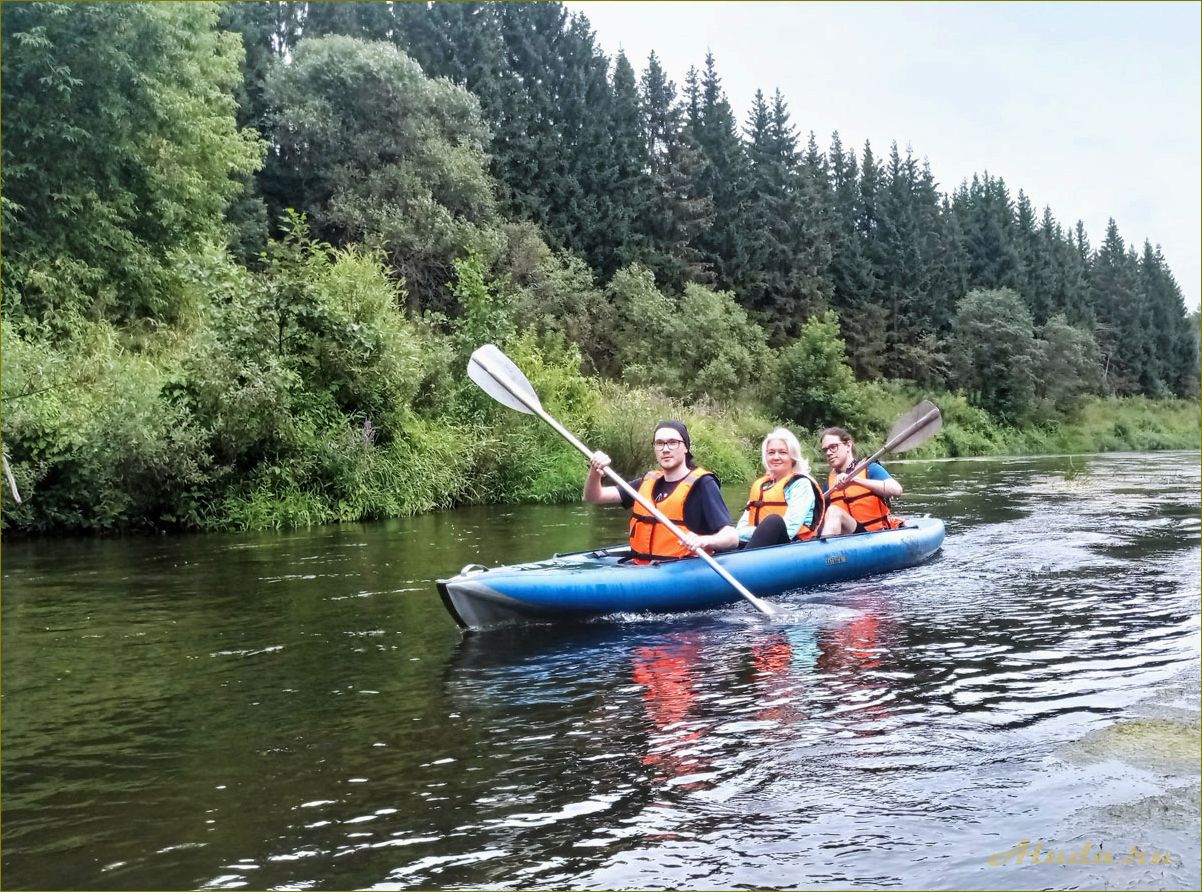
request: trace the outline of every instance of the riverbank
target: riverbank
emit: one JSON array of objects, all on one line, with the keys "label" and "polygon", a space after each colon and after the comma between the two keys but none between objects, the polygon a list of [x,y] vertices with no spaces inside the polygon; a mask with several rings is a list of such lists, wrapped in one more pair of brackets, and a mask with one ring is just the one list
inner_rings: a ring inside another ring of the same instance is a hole
[{"label": "riverbank", "polygon": [[[156,480],[156,489],[140,492],[149,502],[138,506],[121,481],[142,462],[142,472],[174,459],[168,443],[125,444],[99,485],[67,487],[62,480],[17,474],[26,501],[18,506],[5,491],[4,535],[176,528],[214,531],[281,528],[402,517],[471,504],[566,503],[578,499],[582,476],[581,456],[546,425],[498,406],[473,387],[457,388],[454,402],[426,415],[410,414],[399,423],[396,437],[377,437],[369,421],[358,428],[337,427],[308,434],[303,454],[265,456],[252,468],[195,468]],[[853,431],[863,454],[877,449],[898,417],[925,397],[940,407],[944,422],[942,433],[905,456],[920,459],[1196,449],[1201,446],[1198,403],[1133,397],[1086,397],[1072,411],[1021,427],[1005,425],[958,394],[923,391],[895,382],[855,383],[855,399],[843,422]],[[634,476],[650,464],[649,432],[660,418],[682,418],[689,426],[697,458],[720,477],[727,489],[739,490],[760,472],[760,441],[779,421],[764,410],[701,402],[687,405],[652,390],[584,376],[567,364],[548,363],[527,368],[548,409],[592,448],[607,451],[618,468]],[[815,447],[819,431],[793,426],[814,469],[825,467]]]}]

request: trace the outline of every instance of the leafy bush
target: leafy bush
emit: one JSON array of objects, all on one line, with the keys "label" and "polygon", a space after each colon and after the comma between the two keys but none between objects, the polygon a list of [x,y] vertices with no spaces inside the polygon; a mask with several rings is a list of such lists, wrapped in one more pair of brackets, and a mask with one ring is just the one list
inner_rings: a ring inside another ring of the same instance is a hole
[{"label": "leafy bush", "polygon": [[1041,329],[1038,347],[1036,382],[1037,393],[1056,412],[1063,412],[1073,407],[1083,394],[1100,389],[1100,362],[1098,345],[1092,333],[1070,325],[1063,314],[1058,314],[1047,320]]},{"label": "leafy bush", "polygon": [[770,379],[771,389],[767,398],[778,414],[796,424],[812,430],[831,425],[840,425],[855,429],[865,413],[861,410],[858,386],[846,360],[845,345],[839,334],[837,315],[832,310],[808,320],[803,326],[797,339],[782,349],[778,360],[776,374]]},{"label": "leafy bush", "polygon": [[632,386],[655,386],[688,401],[707,399],[721,403],[746,398],[758,388],[770,364],[766,333],[736,302],[732,293],[713,290],[697,284],[688,284],[680,297],[666,296],[656,289],[652,272],[634,265],[616,273],[607,291],[614,304],[618,363],[622,370],[621,379]]},{"label": "leafy bush", "polygon": [[25,503],[5,507],[4,526],[33,530],[109,530],[196,518],[210,478],[205,433],[185,411],[163,396],[167,373],[143,357],[123,349],[117,332],[108,324],[76,321],[74,338],[47,340],[34,331],[21,335],[4,323],[4,441]]},{"label": "leafy bush", "polygon": [[972,402],[1006,421],[1015,422],[1022,420],[1033,409],[1035,390],[1035,367],[1041,354],[1033,332],[1031,315],[1020,295],[1009,289],[975,289],[969,292],[957,307],[952,345],[952,360],[957,379]]}]

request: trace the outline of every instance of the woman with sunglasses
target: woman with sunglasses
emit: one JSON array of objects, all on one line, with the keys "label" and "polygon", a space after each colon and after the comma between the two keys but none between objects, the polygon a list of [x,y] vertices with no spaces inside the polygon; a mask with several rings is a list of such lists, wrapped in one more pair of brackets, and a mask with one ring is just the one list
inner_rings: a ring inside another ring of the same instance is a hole
[{"label": "woman with sunglasses", "polygon": [[830,426],[820,434],[820,448],[829,466],[827,506],[826,516],[822,527],[822,537],[894,528],[902,525],[903,521],[891,514],[889,500],[901,495],[904,488],[880,464],[873,462],[852,477],[848,474],[856,463],[854,440],[844,428]]},{"label": "woman with sunglasses", "polygon": [[593,454],[582,495],[583,501],[596,504],[619,504],[631,510],[629,532],[632,555],[637,561],[672,560],[691,556],[699,546],[711,552],[733,549],[739,542],[716,477],[693,461],[691,442],[686,426],[680,421],[670,420],[656,424],[653,441],[659,468],[629,482],[630,486],[650,501],[686,534],[683,543],[640,504],[618,487],[601,484],[610,457],[599,451]]}]

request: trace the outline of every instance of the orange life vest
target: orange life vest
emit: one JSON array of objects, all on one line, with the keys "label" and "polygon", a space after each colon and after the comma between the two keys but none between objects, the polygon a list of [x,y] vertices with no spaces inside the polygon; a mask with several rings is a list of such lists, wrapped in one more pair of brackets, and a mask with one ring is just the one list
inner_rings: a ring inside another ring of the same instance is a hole
[{"label": "orange life vest", "polygon": [[796,473],[780,481],[774,481],[770,474],[762,476],[751,484],[748,502],[744,509],[749,515],[749,521],[752,526],[758,526],[762,518],[772,515],[784,516],[787,510],[787,504],[784,493],[789,484],[800,478],[807,480],[814,492],[814,509],[809,525],[803,523],[794,539],[802,541],[814,538],[821,528],[825,510],[825,502],[820,485],[809,475]]},{"label": "orange life vest", "polygon": [[[642,560],[661,560],[688,557],[693,554],[655,517],[636,500],[633,505],[629,526],[629,533],[632,556]],[[683,531],[691,532],[684,522],[684,507],[688,494],[697,481],[712,473],[703,468],[698,467],[691,470],[687,476],[680,480],[670,494],[657,504],[654,499],[654,489],[656,484],[664,475],[662,470],[651,471],[644,476],[639,489],[640,494]]]},{"label": "orange life vest", "polygon": [[[851,483],[839,491],[831,493],[828,499],[828,508],[839,505],[858,523],[859,531],[872,531],[897,527],[903,524],[901,520],[890,515],[889,504],[867,488],[855,483]],[[834,486],[839,474],[832,469],[828,476],[828,490]],[[866,478],[868,469],[864,467],[855,478]]]}]

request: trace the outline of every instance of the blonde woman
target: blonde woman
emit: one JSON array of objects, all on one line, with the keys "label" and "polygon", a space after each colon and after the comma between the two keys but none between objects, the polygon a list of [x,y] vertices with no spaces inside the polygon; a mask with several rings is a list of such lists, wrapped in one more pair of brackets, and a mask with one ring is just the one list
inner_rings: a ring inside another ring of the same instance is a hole
[{"label": "blonde woman", "polygon": [[773,429],[763,440],[761,452],[765,473],[751,484],[748,501],[736,527],[740,542],[747,548],[756,548],[813,538],[822,527],[824,502],[821,488],[811,475],[808,461],[802,456],[800,445],[795,435],[785,427]]}]

